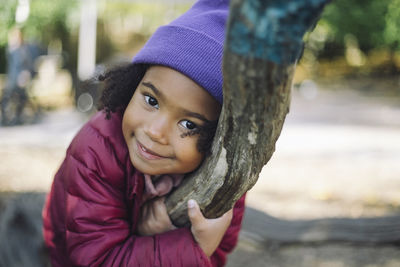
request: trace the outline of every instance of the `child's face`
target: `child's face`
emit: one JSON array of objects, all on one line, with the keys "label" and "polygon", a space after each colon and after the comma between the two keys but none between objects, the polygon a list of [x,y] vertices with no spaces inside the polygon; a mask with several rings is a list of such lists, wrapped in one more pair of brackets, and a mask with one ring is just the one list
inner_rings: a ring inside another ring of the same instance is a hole
[{"label": "child's face", "polygon": [[220,112],[220,104],[205,90],[189,78],[179,72],[163,66],[152,66],[147,71],[138,86],[127,107],[123,117],[122,126],[124,137],[128,147],[131,161],[135,168],[144,173],[152,175],[165,174],[182,174],[190,172],[196,169],[202,161],[204,155],[198,151],[197,146],[198,134],[192,134],[207,121],[217,120]]}]

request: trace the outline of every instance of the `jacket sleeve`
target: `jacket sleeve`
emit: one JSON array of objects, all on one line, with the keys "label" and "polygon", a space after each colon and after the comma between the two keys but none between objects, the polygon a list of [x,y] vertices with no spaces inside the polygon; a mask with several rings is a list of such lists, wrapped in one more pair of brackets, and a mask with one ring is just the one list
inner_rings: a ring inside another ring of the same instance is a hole
[{"label": "jacket sleeve", "polygon": [[245,207],[245,199],[246,195],[244,194],[235,204],[233,210],[233,217],[231,223],[226,232],[220,244],[216,250],[211,257],[212,266],[224,266],[226,262],[226,257],[228,253],[232,252],[236,245],[238,240],[239,233],[241,228]]},{"label": "jacket sleeve", "polygon": [[73,141],[69,149],[61,171],[63,177],[66,194],[65,222],[67,251],[70,262],[75,266],[207,266],[211,266],[211,262],[196,243],[189,229],[183,228],[150,237],[135,236],[130,229],[131,225],[126,204],[124,186],[114,177],[121,177],[123,168],[111,168],[120,164],[108,140],[100,135],[92,134],[95,129],[87,128],[79,133],[78,138],[79,142]]}]

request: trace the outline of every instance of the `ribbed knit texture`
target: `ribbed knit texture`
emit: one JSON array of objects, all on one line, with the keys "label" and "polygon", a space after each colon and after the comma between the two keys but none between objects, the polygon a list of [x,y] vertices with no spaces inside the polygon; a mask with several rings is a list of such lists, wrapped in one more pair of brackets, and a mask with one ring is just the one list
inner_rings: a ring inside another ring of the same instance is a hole
[{"label": "ribbed knit texture", "polygon": [[222,86],[223,82],[222,71],[223,46],[225,37],[225,26],[229,9],[229,0],[199,0],[185,13],[178,18],[167,25],[159,27],[149,40],[133,59],[133,63],[142,63],[156,65],[163,65],[174,69],[184,74],[196,82],[211,94],[219,103],[223,102]]}]

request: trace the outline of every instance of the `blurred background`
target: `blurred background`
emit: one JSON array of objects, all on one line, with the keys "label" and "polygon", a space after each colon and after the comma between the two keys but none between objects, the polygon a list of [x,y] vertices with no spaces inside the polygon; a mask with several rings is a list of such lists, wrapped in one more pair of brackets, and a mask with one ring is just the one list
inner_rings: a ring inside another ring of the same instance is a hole
[{"label": "blurred background", "polygon": [[[305,36],[305,48],[295,73],[291,108],[272,159],[264,168],[257,183],[248,195],[247,206],[275,217],[290,220],[345,217],[352,218],[386,216],[399,214],[400,206],[400,0],[337,0],[328,5],[315,28]],[[0,135],[0,192],[46,192],[72,138],[82,125],[95,111],[100,89],[96,82],[86,81],[116,65],[130,60],[159,25],[167,23],[189,8],[194,0],[88,0],[84,1],[38,0],[2,0],[0,7],[0,93],[2,101]],[[399,266],[400,260],[394,262],[392,258],[382,261],[375,266]],[[354,266],[345,264],[322,266]]]}]

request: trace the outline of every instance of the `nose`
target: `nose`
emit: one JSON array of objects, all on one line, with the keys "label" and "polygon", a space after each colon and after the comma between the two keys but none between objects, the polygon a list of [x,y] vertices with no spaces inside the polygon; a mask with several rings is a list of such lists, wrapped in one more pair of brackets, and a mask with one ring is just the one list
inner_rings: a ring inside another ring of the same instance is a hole
[{"label": "nose", "polygon": [[153,141],[164,145],[168,144],[168,143],[169,121],[167,116],[163,115],[159,115],[155,116],[151,116],[148,121],[145,130],[145,132],[149,138]]}]

